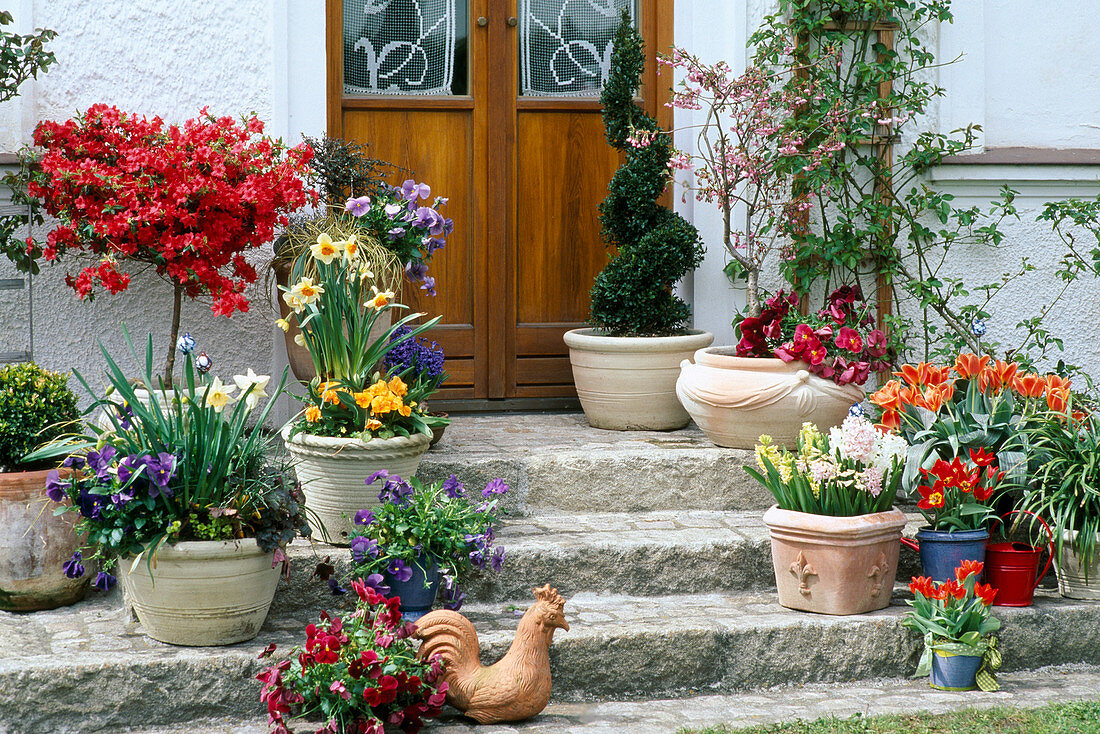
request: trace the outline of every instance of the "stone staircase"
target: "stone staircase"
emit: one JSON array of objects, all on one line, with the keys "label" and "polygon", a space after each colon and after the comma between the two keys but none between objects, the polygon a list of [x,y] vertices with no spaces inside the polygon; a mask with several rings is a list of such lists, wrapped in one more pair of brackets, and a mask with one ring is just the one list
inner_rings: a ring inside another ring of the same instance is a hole
[{"label": "stone staircase", "polygon": [[[714,448],[695,428],[671,433],[609,433],[588,428],[579,414],[460,417],[424,462],[420,475],[429,480],[455,473],[472,488],[500,475],[514,488],[506,497],[510,516],[497,535],[508,551],[504,572],[479,578],[464,609],[479,631],[485,662],[493,662],[506,650],[533,587],[549,581],[564,593],[571,630],[558,632],[551,653],[557,711],[609,701],[668,699],[735,692],[813,683],[834,684],[908,675],[914,669],[920,641],[900,624],[905,588],[899,585],[890,609],[854,617],[826,617],[787,610],[776,605],[767,534],[760,518],[770,496],[741,470],[750,453]],[[262,666],[255,655],[272,641],[284,650],[303,641],[303,626],[321,610],[350,607],[349,596],[333,597],[326,584],[308,577],[326,555],[342,570],[348,551],[299,541],[291,545],[292,576],[281,584],[266,625],[257,640],[226,648],[178,648],[150,641],[123,610],[116,592],[69,608],[20,616],[0,614],[0,733],[121,731],[217,718],[255,722],[262,714],[254,676]],[[1042,591],[1034,608],[1001,610],[1006,672],[1070,663],[1100,664],[1100,605],[1069,601]],[[904,550],[899,581],[916,569],[915,555]],[[664,731],[621,723],[603,731]],[[537,721],[508,730],[550,731]]]}]

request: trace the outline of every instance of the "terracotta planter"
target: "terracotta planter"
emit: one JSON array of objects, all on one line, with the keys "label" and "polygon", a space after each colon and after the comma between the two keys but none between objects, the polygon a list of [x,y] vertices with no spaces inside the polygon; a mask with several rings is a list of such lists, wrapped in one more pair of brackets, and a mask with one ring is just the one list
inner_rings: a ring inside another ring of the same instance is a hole
[{"label": "terracotta planter", "polygon": [[600,335],[595,329],[577,329],[565,333],[564,340],[570,351],[570,361],[578,395],[589,424],[597,428],[615,430],[674,430],[686,426],[690,419],[677,399],[675,390],[680,363],[694,352],[712,343],[713,335],[707,332],[694,331],[682,336],[656,337],[615,337]]},{"label": "terracotta planter", "polygon": [[1072,543],[1077,535],[1077,531],[1064,530],[1062,556],[1054,559],[1060,594],[1066,598],[1100,601],[1100,548],[1094,555],[1092,563],[1088,566],[1086,579],[1086,569],[1072,549]]},{"label": "terracotta planter", "polygon": [[784,510],[774,506],[762,518],[770,531],[773,563],[780,604],[788,608],[834,615],[859,614],[884,608],[889,605],[896,573],[900,545],[899,540],[906,521],[905,515],[896,508],[885,512],[853,517],[833,517]]},{"label": "terracotta planter", "polygon": [[383,468],[393,475],[409,477],[414,475],[423,455],[429,447],[430,437],[423,434],[366,441],[355,439],[324,437],[300,432],[289,439],[289,425],[282,434],[288,450],[295,462],[295,470],[305,496],[307,510],[316,515],[323,527],[317,527],[315,517],[308,518],[318,538],[335,545],[348,545],[352,533],[354,515],[358,510],[378,505],[378,485],[367,487],[366,478]]},{"label": "terracotta planter", "polygon": [[0,611],[30,611],[48,609],[71,604],[84,598],[89,584],[90,573],[79,579],[69,579],[62,572],[62,563],[81,547],[81,541],[72,530],[79,515],[71,513],[55,516],[53,512],[57,505],[45,495],[45,483],[49,470],[43,471],[0,473]]},{"label": "terracotta planter", "polygon": [[812,422],[824,431],[841,423],[852,405],[863,400],[865,391],[858,385],[841,386],[810,373],[806,363],[799,361],[787,363],[775,358],[746,358],[734,356],[736,347],[725,346],[699,350],[694,355],[694,364],[684,359],[675,392],[683,406],[712,442],[721,447],[752,449],[761,434],[771,435],[779,445],[793,446],[803,422]]},{"label": "terracotta planter", "polygon": [[[297,343],[294,338],[300,333],[296,320],[290,317],[294,314],[282,297],[282,292],[277,290],[277,299],[280,316],[290,323],[289,330],[283,334],[290,369],[298,381],[308,383],[317,375],[312,358],[307,348]],[[369,339],[374,340],[382,336],[392,325],[392,311],[387,310],[380,314],[369,332]],[[276,282],[279,286],[288,287],[293,263],[284,261],[273,265]]]}]

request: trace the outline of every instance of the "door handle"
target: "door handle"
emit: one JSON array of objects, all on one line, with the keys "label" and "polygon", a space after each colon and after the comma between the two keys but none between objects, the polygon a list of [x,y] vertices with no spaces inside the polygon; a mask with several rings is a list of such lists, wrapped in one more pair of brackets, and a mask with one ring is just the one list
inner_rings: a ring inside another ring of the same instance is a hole
[{"label": "door handle", "polygon": [[489,23],[488,17],[483,16],[477,17],[477,25],[480,27],[486,27]]},{"label": "door handle", "polygon": [[512,16],[507,19],[507,25],[513,28],[518,25],[518,19],[514,16]]}]

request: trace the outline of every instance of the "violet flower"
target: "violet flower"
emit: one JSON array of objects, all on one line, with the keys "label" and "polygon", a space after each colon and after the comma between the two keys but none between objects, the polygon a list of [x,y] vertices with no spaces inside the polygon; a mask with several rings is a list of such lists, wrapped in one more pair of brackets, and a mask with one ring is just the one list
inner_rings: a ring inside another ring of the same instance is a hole
[{"label": "violet flower", "polygon": [[82,577],[85,573],[85,569],[82,563],[83,558],[80,551],[76,551],[69,560],[63,562],[62,567],[64,573],[66,577],[73,579]]},{"label": "violet flower", "polygon": [[97,573],[92,585],[95,589],[106,592],[111,590],[117,583],[116,577],[106,572],[101,571]]},{"label": "violet flower", "polygon": [[389,473],[386,469],[382,469],[368,476],[366,480],[366,485],[370,485],[379,480],[380,479],[384,480],[389,477]]},{"label": "violet flower", "polygon": [[46,495],[53,501],[59,503],[63,501],[66,495],[65,490],[65,484],[60,480],[60,476],[58,470],[51,470],[47,476],[46,487]]},{"label": "violet flower", "polygon": [[111,461],[118,452],[113,446],[105,446],[99,451],[89,451],[86,458],[88,468],[96,473],[96,477],[101,480],[109,478]]},{"label": "violet flower", "polygon": [[378,546],[377,541],[363,536],[356,536],[352,541],[350,545],[350,550],[353,562],[357,564],[363,563],[368,557],[377,558],[380,552]]},{"label": "violet flower", "polygon": [[397,581],[403,583],[408,582],[412,577],[413,573],[412,568],[401,559],[394,559],[387,570],[393,577]]},{"label": "violet flower", "polygon": [[355,217],[361,217],[369,211],[371,204],[371,200],[369,196],[362,196],[348,199],[345,205],[345,209]]},{"label": "violet flower", "polygon": [[371,510],[367,509],[364,509],[357,511],[354,517],[354,524],[362,526],[369,526],[376,520],[375,516]]},{"label": "violet flower", "polygon": [[385,580],[383,575],[377,573],[373,573],[361,580],[365,585],[373,589],[379,594],[384,596],[388,596],[391,590],[390,586],[384,583]]},{"label": "violet flower", "polygon": [[458,611],[461,607],[467,596],[466,594],[453,579],[447,579],[447,581],[443,586],[441,598],[443,608],[454,611]]},{"label": "violet flower", "polygon": [[490,564],[493,571],[498,572],[502,570],[505,554],[505,548],[502,546],[498,546],[495,550],[490,561]]},{"label": "violet flower", "polygon": [[491,498],[495,495],[506,493],[509,489],[509,487],[502,478],[497,478],[490,481],[482,492],[482,496],[487,499]]},{"label": "violet flower", "polygon": [[452,474],[442,484],[442,488],[444,492],[449,498],[456,499],[461,498],[465,496],[465,489],[463,485],[456,475]]}]

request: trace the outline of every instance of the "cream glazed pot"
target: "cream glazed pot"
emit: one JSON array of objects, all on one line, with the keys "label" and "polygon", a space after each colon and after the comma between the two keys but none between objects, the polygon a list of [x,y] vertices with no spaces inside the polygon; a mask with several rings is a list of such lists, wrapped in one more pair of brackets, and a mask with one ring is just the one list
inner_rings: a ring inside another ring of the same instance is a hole
[{"label": "cream glazed pot", "polygon": [[[355,512],[378,505],[378,486],[367,487],[366,478],[380,470],[386,470],[389,474],[408,478],[414,476],[424,454],[429,447],[432,436],[418,433],[408,437],[376,438],[366,441],[356,438],[326,437],[300,432],[290,437],[291,426],[286,426],[281,434],[294,462],[294,468],[304,494],[310,525],[320,538],[333,545],[348,545],[353,532]],[[316,527],[318,518],[322,527]]]},{"label": "cream glazed pot", "polygon": [[1062,538],[1063,546],[1061,557],[1055,559],[1055,567],[1060,593],[1062,597],[1095,601],[1100,601],[1100,549],[1098,549],[1086,571],[1085,565],[1073,550],[1073,544],[1079,532],[1067,529],[1063,531]]},{"label": "cream glazed pot", "polygon": [[676,381],[680,371],[680,363],[697,350],[713,343],[713,334],[702,331],[692,331],[683,335],[660,337],[617,337],[602,335],[594,329],[577,329],[564,333],[564,340],[569,349],[573,375],[579,399],[589,424],[597,428],[613,430],[673,430],[685,427],[691,419],[676,398]]},{"label": "cream glazed pot", "polygon": [[735,357],[736,347],[724,346],[698,350],[694,356],[694,363],[684,359],[676,386],[677,397],[696,423],[717,446],[752,450],[761,434],[770,434],[778,445],[793,446],[803,422],[812,422],[824,431],[841,423],[853,404],[863,400],[865,391],[858,385],[841,385],[808,372],[809,365],[800,361],[786,363],[776,358]]},{"label": "cream glazed pot", "polygon": [[785,510],[773,505],[762,517],[770,532],[773,563],[780,605],[788,608],[832,615],[858,614],[881,609],[889,605],[896,575],[902,530],[906,523],[906,516],[898,509],[852,517],[836,517]]},{"label": "cream glazed pot", "polygon": [[265,620],[278,583],[279,569],[273,566],[274,553],[263,551],[252,537],[233,541],[187,541],[160,547],[151,561],[143,554],[135,565],[133,557],[121,558],[117,570],[125,601],[133,608],[146,634],[153,639],[174,645],[197,646],[229,645],[251,639],[257,635]]}]

